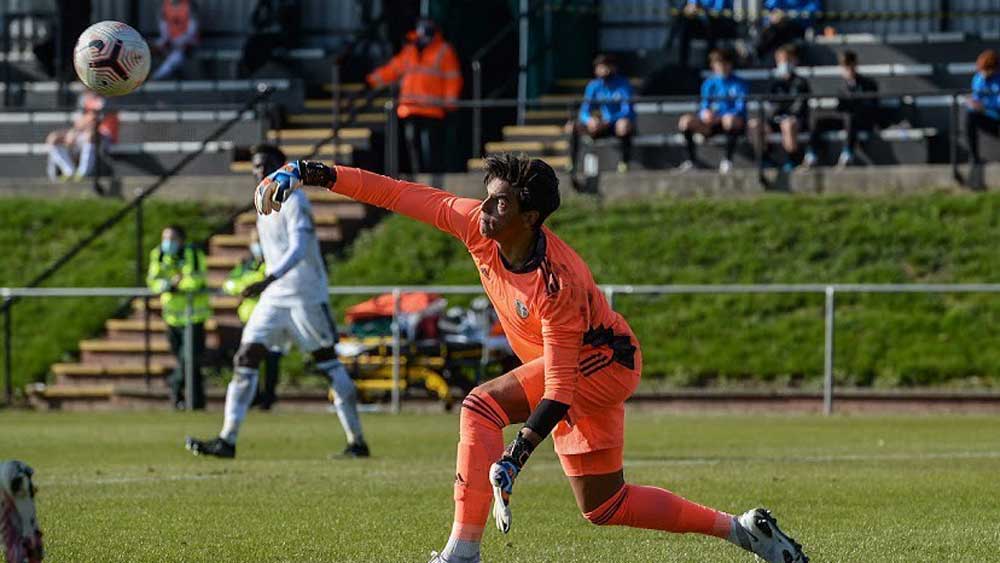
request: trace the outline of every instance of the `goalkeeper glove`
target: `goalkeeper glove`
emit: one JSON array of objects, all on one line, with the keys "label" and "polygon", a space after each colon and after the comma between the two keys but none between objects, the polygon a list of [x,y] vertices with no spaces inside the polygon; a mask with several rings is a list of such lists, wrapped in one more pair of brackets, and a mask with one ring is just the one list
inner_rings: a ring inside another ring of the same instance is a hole
[{"label": "goalkeeper glove", "polygon": [[336,170],[320,162],[300,160],[287,163],[264,178],[256,188],[254,199],[254,204],[258,214],[267,215],[274,211],[280,211],[281,206],[300,185],[315,186],[331,189],[336,181]]}]

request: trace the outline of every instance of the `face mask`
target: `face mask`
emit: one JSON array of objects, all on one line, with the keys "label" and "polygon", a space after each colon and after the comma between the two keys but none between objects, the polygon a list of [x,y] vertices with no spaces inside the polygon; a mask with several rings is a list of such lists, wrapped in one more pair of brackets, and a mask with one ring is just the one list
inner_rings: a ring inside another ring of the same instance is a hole
[{"label": "face mask", "polygon": [[778,77],[787,78],[791,76],[795,68],[793,64],[785,62],[777,65],[775,73]]},{"label": "face mask", "polygon": [[168,255],[172,255],[176,254],[180,250],[180,246],[179,242],[173,239],[166,239],[161,241],[161,253]]},{"label": "face mask", "polygon": [[262,256],[262,250],[261,245],[257,242],[255,242],[250,245],[250,249],[251,253],[254,257],[254,258],[259,260]]}]

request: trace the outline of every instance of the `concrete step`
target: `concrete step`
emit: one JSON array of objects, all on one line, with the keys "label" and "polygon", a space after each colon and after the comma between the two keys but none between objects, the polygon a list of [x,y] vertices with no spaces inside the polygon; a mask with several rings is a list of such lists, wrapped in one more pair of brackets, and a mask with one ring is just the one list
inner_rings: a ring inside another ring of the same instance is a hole
[{"label": "concrete step", "polygon": [[[86,388],[96,385],[145,383],[147,376],[144,363],[125,363],[109,366],[105,366],[81,363],[62,363],[51,365],[51,371],[56,377],[56,384],[60,386],[72,386]],[[157,363],[150,363],[149,372],[150,383],[157,387],[165,387],[164,377],[173,371],[172,367]]]},{"label": "concrete step", "polygon": [[[141,341],[111,340],[84,340],[79,343],[81,363],[97,366],[112,366],[130,363],[138,363],[145,355],[145,343]],[[172,367],[175,365],[175,359],[165,339],[154,339],[150,344],[149,357],[151,362]]]},{"label": "concrete step", "polygon": [[526,122],[533,124],[562,124],[568,121],[571,117],[570,112],[562,109],[542,109],[538,110],[527,110],[525,113]]},{"label": "concrete step", "polygon": [[[327,112],[321,113],[300,113],[290,114],[287,119],[289,124],[293,125],[310,126],[330,126],[332,123],[332,116]],[[386,121],[386,114],[382,112],[357,113],[354,124],[384,124]]]},{"label": "concrete step", "polygon": [[502,130],[504,139],[511,141],[545,140],[550,141],[566,136],[562,126],[558,125],[512,125],[508,126],[504,126]]},{"label": "concrete step", "polygon": [[[146,327],[146,323],[144,318],[131,318],[127,319],[110,319],[106,321],[105,326],[108,338],[116,340],[143,340]],[[153,319],[152,314],[149,323],[149,329],[153,338],[162,338],[166,330],[166,324],[159,318]],[[215,332],[218,327],[218,322],[214,319],[208,319],[205,324],[205,328],[208,333]]]},{"label": "concrete step", "polygon": [[[306,128],[302,129],[282,129],[272,130],[268,132],[268,139],[274,141],[299,141],[310,140],[317,141],[329,137],[333,131],[331,128]],[[353,127],[349,128],[344,128],[339,131],[339,138],[343,141],[355,141],[359,140],[370,141],[372,134],[372,130],[367,128],[360,128]]]},{"label": "concrete step", "polygon": [[[313,213],[317,237],[321,243],[339,243],[345,239],[345,223],[339,212],[322,211]],[[247,235],[256,228],[256,221],[257,217],[255,212],[247,212],[238,217],[235,230],[238,235]],[[352,219],[348,223],[357,221]],[[211,260],[208,264],[211,268]]]},{"label": "concrete step", "polygon": [[[218,311],[223,311],[234,310],[238,307],[239,301],[239,297],[213,295],[210,300],[213,310]],[[159,299],[152,298],[149,301],[150,310],[158,313],[162,308]],[[144,311],[144,303],[142,299],[137,299],[133,301],[133,311],[140,312]]]},{"label": "concrete step", "polygon": [[[360,83],[340,83],[339,87],[342,93],[354,93],[360,91],[364,89],[364,84]],[[323,88],[324,92],[334,92],[334,83],[324,83]]]},{"label": "concrete step", "polygon": [[[305,100],[304,107],[310,110],[331,110],[334,106],[334,100],[331,96],[327,98],[311,98]],[[388,97],[377,97],[372,100],[372,108],[382,108],[392,99]],[[354,100],[353,107],[362,107],[365,103],[365,98],[359,98]],[[347,103],[351,100],[342,97],[341,106],[345,112],[350,107]]]},{"label": "concrete step", "polygon": [[546,155],[561,155],[566,153],[569,148],[569,142],[565,140],[558,140],[549,142],[539,141],[510,141],[492,142],[486,143],[485,147],[487,153],[502,153],[506,152],[515,153],[525,153],[526,155],[536,157]]}]

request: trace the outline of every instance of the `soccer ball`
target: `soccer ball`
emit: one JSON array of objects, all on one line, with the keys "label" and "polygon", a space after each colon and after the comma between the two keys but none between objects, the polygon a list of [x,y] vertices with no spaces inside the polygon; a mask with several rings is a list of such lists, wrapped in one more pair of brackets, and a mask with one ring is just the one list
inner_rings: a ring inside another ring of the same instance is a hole
[{"label": "soccer ball", "polygon": [[90,26],[80,36],[74,50],[74,66],[78,76],[85,86],[102,96],[120,96],[130,93],[143,84],[149,74],[151,57],[149,47],[141,34],[127,24],[114,21],[103,21]]}]

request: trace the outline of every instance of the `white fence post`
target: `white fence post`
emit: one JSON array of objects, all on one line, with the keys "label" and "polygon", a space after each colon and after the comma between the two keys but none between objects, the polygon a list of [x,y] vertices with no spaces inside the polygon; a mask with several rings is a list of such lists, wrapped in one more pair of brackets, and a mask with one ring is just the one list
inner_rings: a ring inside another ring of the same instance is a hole
[{"label": "white fence post", "polygon": [[834,360],[834,352],[835,340],[834,336],[835,324],[835,288],[832,286],[827,286],[825,290],[825,324],[824,369],[824,394],[823,409],[824,415],[831,415],[833,411]]},{"label": "white fence post", "polygon": [[392,365],[392,381],[393,385],[391,393],[391,409],[394,414],[398,414],[401,410],[400,397],[401,341],[401,290],[395,287],[392,292],[393,300],[392,343],[393,364]]}]

